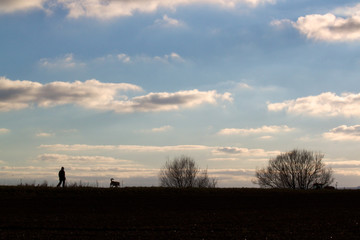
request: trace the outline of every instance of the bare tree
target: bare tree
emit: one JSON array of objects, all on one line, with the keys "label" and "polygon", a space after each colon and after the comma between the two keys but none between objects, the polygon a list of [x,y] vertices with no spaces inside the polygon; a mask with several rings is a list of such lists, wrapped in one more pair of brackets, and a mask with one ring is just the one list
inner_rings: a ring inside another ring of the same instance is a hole
[{"label": "bare tree", "polygon": [[296,149],[289,152],[283,153],[270,160],[267,167],[256,170],[256,178],[253,182],[263,188],[279,188],[302,189],[310,189],[319,184],[325,187],[330,185],[334,181],[332,169],[325,166],[322,160],[324,156],[323,154],[305,150],[298,150]]},{"label": "bare tree", "polygon": [[192,158],[188,156],[183,155],[174,159],[173,161],[167,161],[161,170],[159,174],[160,186],[167,187],[186,188],[190,187],[213,188],[217,186],[217,180],[214,178],[209,178],[207,170],[200,170],[200,169]]},{"label": "bare tree", "polygon": [[195,186],[201,188],[215,188],[217,185],[217,179],[215,178],[210,178],[208,175],[207,170],[202,170],[198,176],[196,178]]}]

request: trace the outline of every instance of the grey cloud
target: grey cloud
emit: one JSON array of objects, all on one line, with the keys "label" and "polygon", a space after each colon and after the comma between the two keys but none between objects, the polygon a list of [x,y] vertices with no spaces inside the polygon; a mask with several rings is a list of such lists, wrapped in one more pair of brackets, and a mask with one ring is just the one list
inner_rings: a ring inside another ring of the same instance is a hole
[{"label": "grey cloud", "polygon": [[339,141],[360,141],[360,125],[356,125],[352,126],[343,125],[332,129],[328,132],[323,134],[323,137],[330,140]]},{"label": "grey cloud", "polygon": [[28,81],[13,81],[0,76],[0,92],[1,96],[0,101],[0,111],[8,111],[16,109],[20,109],[35,105],[42,107],[50,107],[58,105],[73,104],[90,109],[107,110],[122,113],[136,112],[163,111],[176,110],[180,108],[188,108],[207,103],[212,104],[216,104],[219,100],[228,101],[232,101],[230,93],[219,94],[215,91],[202,91],[194,90],[171,93],[161,92],[163,93],[151,93],[147,95],[135,97],[129,100],[126,95],[120,95],[119,92],[134,91],[142,91],[141,87],[132,84],[124,83],[102,83],[94,79],[83,82],[77,81],[72,83],[66,82],[55,82],[44,84]]},{"label": "grey cloud", "polygon": [[170,94],[172,95],[157,93],[152,93],[146,96],[138,97],[137,97],[132,100],[142,105],[148,104],[161,105],[165,105],[170,104],[168,105],[177,104],[183,104],[189,101],[196,99],[196,95],[180,95]]},{"label": "grey cloud", "polygon": [[329,27],[330,30],[336,32],[345,34],[348,33],[355,33],[360,31],[360,19],[356,19],[352,18],[342,24],[338,26],[333,26]]},{"label": "grey cloud", "polygon": [[307,38],[321,41],[334,42],[341,42],[360,41],[360,4],[351,7],[347,7],[339,8],[325,14],[311,14],[299,17],[295,23],[289,19],[274,20],[270,23],[272,26],[279,27],[291,26],[298,30],[300,33],[304,34]]},{"label": "grey cloud", "polygon": [[360,21],[358,5],[348,9],[348,13],[352,13],[346,18],[340,17],[331,12],[323,15],[317,14],[312,14],[301,17],[295,22],[292,25],[308,38],[324,41],[334,42],[338,41],[339,42],[353,41],[360,40]]},{"label": "grey cloud", "polygon": [[175,93],[171,94],[165,93],[151,93],[145,96],[135,97],[132,100],[134,104],[134,108],[140,109],[155,110],[159,108],[159,106],[171,106],[184,105],[193,101],[197,98],[199,97],[194,94],[187,94]]},{"label": "grey cloud", "polygon": [[344,125],[333,129],[331,132],[336,133],[341,133],[353,135],[358,136],[360,136],[360,125],[356,125],[354,126],[348,127],[345,125]]},{"label": "grey cloud", "polygon": [[243,148],[226,147],[225,147],[222,147],[217,149],[220,153],[221,152],[229,154],[242,154],[248,152],[248,150]]},{"label": "grey cloud", "polygon": [[230,93],[219,94],[215,91],[200,91],[196,90],[182,91],[171,93],[164,92],[160,93],[149,93],[148,95],[135,97],[127,101],[123,101],[113,102],[112,105],[107,106],[117,112],[137,112],[166,111],[177,110],[181,108],[190,108],[198,106],[204,104],[217,104],[219,100],[225,101],[232,102],[232,99]]},{"label": "grey cloud", "polygon": [[250,149],[246,148],[230,147],[219,147],[213,150],[213,154],[219,155],[223,154],[234,155],[250,156],[257,157],[267,157],[279,154],[281,152],[277,151],[266,151],[263,149]]}]

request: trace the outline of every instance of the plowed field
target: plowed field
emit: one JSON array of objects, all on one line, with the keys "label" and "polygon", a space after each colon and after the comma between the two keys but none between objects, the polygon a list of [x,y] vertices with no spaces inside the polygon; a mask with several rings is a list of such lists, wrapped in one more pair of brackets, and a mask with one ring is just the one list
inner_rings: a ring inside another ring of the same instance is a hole
[{"label": "plowed field", "polygon": [[354,190],[338,190],[296,191],[249,189],[176,189],[154,188],[129,188],[115,189],[93,188],[68,188],[14,187],[0,187],[0,239],[140,239],[269,239],[360,239],[360,191]]}]

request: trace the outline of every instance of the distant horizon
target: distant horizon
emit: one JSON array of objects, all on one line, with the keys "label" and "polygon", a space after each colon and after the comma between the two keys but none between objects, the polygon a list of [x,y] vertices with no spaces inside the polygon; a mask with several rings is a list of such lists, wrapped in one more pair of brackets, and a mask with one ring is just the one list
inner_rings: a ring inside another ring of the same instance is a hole
[{"label": "distant horizon", "polygon": [[113,177],[133,186],[158,185],[158,172],[166,161],[183,154],[192,157],[200,167],[208,169],[209,174],[218,179],[219,187],[258,187],[251,182],[255,177],[255,170],[266,165],[269,159],[280,153],[297,149],[304,149],[323,153],[325,164],[333,169],[338,188],[360,186],[360,159],[359,155],[360,131],[360,60],[358,54],[360,47],[360,7],[359,1],[264,0],[205,0],[183,1],[148,0],[146,4],[142,1],[60,0],[0,1],[0,53],[0,180],[0,184],[15,184],[20,180],[56,182],[59,169],[64,166],[70,181],[99,182],[105,185]]}]

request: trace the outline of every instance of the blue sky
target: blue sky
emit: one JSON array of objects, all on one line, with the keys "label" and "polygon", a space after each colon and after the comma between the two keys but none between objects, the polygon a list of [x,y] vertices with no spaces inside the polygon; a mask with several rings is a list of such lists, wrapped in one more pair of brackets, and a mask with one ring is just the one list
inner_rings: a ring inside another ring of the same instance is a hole
[{"label": "blue sky", "polygon": [[143,1],[107,0],[32,0],[7,0],[0,3],[0,184],[16,184],[20,181],[55,184],[60,166],[65,167],[69,181],[108,184],[110,177],[123,181],[126,186],[147,186],[158,185],[157,173],[166,161],[182,154],[192,156],[201,168],[207,168],[210,174],[216,177],[221,187],[252,187],[255,169],[264,166],[270,158],[297,147],[324,153],[324,162],[333,168],[339,187],[354,187],[360,185],[360,160],[358,154],[360,138],[360,55],[360,1],[254,0],[153,0]]}]

